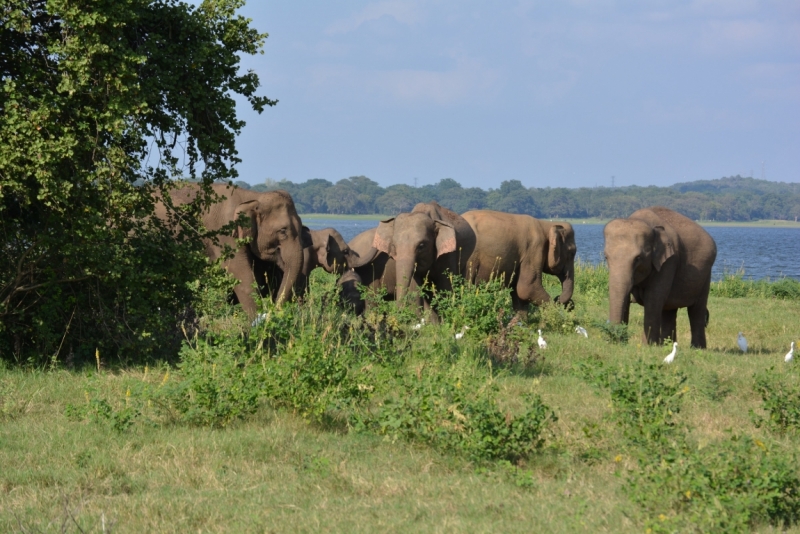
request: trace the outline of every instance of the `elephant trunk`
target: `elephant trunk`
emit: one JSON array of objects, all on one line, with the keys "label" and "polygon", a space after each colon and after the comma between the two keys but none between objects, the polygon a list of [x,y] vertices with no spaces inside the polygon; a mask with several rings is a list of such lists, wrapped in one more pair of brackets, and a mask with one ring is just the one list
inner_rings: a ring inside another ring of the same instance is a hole
[{"label": "elephant trunk", "polygon": [[304,260],[304,256],[301,242],[298,239],[297,242],[289,242],[281,246],[280,252],[283,263],[283,276],[275,301],[278,305],[291,298],[293,289],[305,289],[299,286],[304,286],[307,279],[303,276],[302,271]]},{"label": "elephant trunk", "polygon": [[395,259],[396,271],[396,280],[395,297],[398,304],[402,305],[405,301],[410,287],[413,281],[416,267],[416,263],[413,257],[409,259],[403,259],[401,258]]},{"label": "elephant trunk", "polygon": [[561,283],[562,289],[561,294],[558,299],[560,303],[565,305],[569,303],[572,297],[574,290],[574,263],[571,263],[563,272],[561,279]]},{"label": "elephant trunk", "polygon": [[628,323],[630,304],[630,295],[633,285],[632,278],[632,274],[628,272],[616,273],[611,269],[609,280],[609,321],[612,323]]}]

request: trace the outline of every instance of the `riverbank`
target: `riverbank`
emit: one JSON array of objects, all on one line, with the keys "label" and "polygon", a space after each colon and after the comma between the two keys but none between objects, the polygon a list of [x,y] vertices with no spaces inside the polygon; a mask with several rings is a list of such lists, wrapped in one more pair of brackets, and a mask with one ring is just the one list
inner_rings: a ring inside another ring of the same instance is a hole
[{"label": "riverbank", "polygon": [[[800,229],[800,222],[785,220],[758,220],[754,221],[697,221],[700,225],[708,227],[741,227],[764,228],[795,228]],[[393,215],[375,214],[361,214],[357,215],[335,214],[301,214],[300,217],[304,220],[317,220],[321,219],[338,220],[371,220],[378,221],[393,217]],[[584,224],[593,225],[605,225],[610,219],[593,218],[575,219],[566,218],[568,219],[547,219],[550,220],[563,220],[569,222],[574,225],[580,225]]]}]

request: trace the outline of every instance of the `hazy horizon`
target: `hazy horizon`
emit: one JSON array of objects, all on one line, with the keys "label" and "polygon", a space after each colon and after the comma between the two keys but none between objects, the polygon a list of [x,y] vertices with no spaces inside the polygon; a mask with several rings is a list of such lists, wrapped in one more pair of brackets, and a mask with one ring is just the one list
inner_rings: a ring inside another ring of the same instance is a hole
[{"label": "hazy horizon", "polygon": [[298,183],[318,177],[334,182],[362,174],[385,186],[402,183],[423,186],[451,177],[466,187],[496,188],[502,180],[519,180],[527,187],[590,187],[617,185],[665,185],[739,175],[791,183],[800,182],[800,55],[800,4],[791,1],[699,0],[642,4],[628,1],[506,2],[388,0],[375,2],[353,1],[340,2],[280,3],[270,1],[250,2],[242,11],[259,31],[270,33],[262,55],[242,58],[244,67],[256,70],[262,81],[261,93],[280,102],[259,116],[242,105],[239,112],[247,124],[238,141],[240,179],[252,184],[284,179]]}]

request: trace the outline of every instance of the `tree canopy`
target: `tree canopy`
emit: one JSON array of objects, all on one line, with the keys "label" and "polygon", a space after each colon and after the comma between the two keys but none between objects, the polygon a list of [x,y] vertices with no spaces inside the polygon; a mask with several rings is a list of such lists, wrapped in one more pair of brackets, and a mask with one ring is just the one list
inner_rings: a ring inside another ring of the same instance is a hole
[{"label": "tree canopy", "polygon": [[206,0],[197,7],[175,0],[0,0],[0,251],[0,356],[58,357],[64,350],[90,352],[99,346],[116,352],[157,350],[191,298],[190,282],[204,266],[197,232],[185,231],[179,241],[153,217],[153,191],[167,186],[173,177],[184,176],[204,182],[236,179],[236,136],[244,124],[236,116],[233,94],[243,95],[257,112],[276,102],[255,94],[260,81],[254,72],[240,72],[240,54],[259,53],[267,35],[250,28],[250,20],[235,14],[244,0]]},{"label": "tree canopy", "polygon": [[[321,178],[301,183],[269,180],[252,188],[259,190],[282,188],[292,193],[300,213],[377,213],[390,215],[411,210],[416,203],[433,200],[460,213],[474,209],[490,209],[545,218],[604,218],[625,217],[640,208],[655,205],[663,205],[698,220],[741,221],[761,219],[777,219],[792,220],[800,216],[800,184],[779,183],[737,176],[712,180],[681,183],[668,187],[645,187],[635,186],[611,188],[527,188],[518,180],[500,181],[496,189],[464,188],[455,180],[447,178],[437,183],[416,188],[401,184],[382,188],[375,182],[362,176],[339,181],[335,184]],[[314,199],[335,198],[340,195],[351,204],[332,204],[310,200]]]}]

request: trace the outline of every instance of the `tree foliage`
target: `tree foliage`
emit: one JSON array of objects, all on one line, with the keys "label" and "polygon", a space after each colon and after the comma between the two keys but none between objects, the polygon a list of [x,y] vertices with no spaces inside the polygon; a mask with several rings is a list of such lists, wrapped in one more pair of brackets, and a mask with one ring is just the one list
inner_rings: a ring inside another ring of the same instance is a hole
[{"label": "tree foliage", "polygon": [[239,73],[239,53],[257,54],[267,36],[250,27],[250,20],[234,14],[244,0],[207,0],[197,7],[175,0],[0,0],[0,309],[0,355],[21,358],[57,357],[66,353],[93,354],[95,347],[126,354],[163,348],[167,336],[192,297],[188,281],[197,278],[205,263],[189,211],[181,219],[188,224],[178,240],[153,217],[153,192],[169,186],[171,177],[186,176],[209,185],[214,179],[235,179],[235,137],[244,124],[236,117],[233,93],[243,95],[258,112],[275,102],[255,94],[259,82],[254,72]]},{"label": "tree foliage", "polygon": [[[663,205],[698,220],[739,221],[762,219],[794,219],[800,216],[800,184],[777,183],[737,176],[716,180],[682,183],[667,187],[645,187],[635,186],[612,188],[527,188],[518,180],[500,181],[499,187],[486,190],[478,188],[464,188],[455,180],[447,177],[436,184],[416,188],[400,184],[382,188],[375,182],[362,176],[333,183],[318,179],[296,184],[286,180],[256,185],[253,189],[262,190],[282,188],[291,192],[301,213],[381,213],[390,215],[409,210],[417,203],[433,200],[460,213],[475,209],[490,209],[547,218],[626,217],[639,208],[655,205]],[[345,198],[348,202],[328,203],[311,201],[309,197],[322,198],[329,194],[334,198]]]}]

